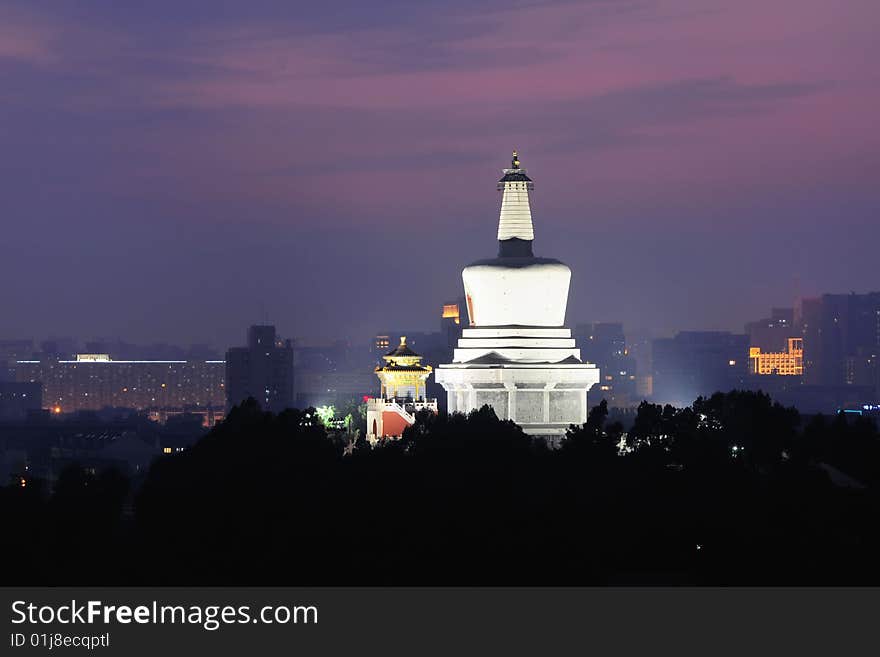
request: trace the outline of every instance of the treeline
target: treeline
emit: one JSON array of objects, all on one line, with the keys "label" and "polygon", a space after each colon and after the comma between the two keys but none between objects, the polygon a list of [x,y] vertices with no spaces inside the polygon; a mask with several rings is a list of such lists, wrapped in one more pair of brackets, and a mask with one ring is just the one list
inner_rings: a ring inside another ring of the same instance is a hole
[{"label": "treeline", "polygon": [[413,584],[879,584],[880,439],[873,421],[864,417],[803,418],[759,393],[736,391],[699,400],[684,410],[642,403],[631,427],[608,421],[605,403],[593,408],[585,425],[571,429],[561,447],[553,451],[486,407],[467,416],[421,414],[401,439],[371,449],[362,438],[352,446],[339,434],[328,435],[313,409],[268,415],[252,401],[233,410],[226,420],[190,450],[157,460],[137,492],[118,473],[85,474],[80,468],[64,472],[51,496],[37,485],[0,489],[8,584],[249,584],[254,585]]}]

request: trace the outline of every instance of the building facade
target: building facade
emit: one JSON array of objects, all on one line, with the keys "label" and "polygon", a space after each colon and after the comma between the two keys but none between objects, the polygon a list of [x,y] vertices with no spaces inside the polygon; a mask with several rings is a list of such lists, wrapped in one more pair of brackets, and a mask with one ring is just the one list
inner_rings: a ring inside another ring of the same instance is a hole
[{"label": "building facade", "polygon": [[590,393],[594,403],[605,399],[610,407],[619,408],[636,407],[641,400],[637,394],[637,368],[635,358],[629,354],[623,324],[616,322],[597,322],[576,325],[574,336],[584,360],[596,364],[601,372],[600,381],[591,388]]},{"label": "building facade", "polygon": [[750,346],[759,347],[764,352],[782,352],[787,348],[788,340],[791,336],[796,335],[794,325],[794,309],[776,307],[771,309],[770,317],[747,323],[745,327],[745,333],[749,336]]},{"label": "building facade", "polygon": [[293,363],[294,355],[292,342],[279,340],[274,326],[257,325],[249,327],[247,347],[232,347],[227,351],[225,364],[226,378],[226,404],[228,409],[250,398],[255,399],[263,410],[277,413],[293,406],[294,400],[294,370]]},{"label": "building facade", "polygon": [[748,335],[717,331],[688,331],[678,333],[674,338],[654,339],[652,349],[652,373],[653,399],[660,403],[668,403],[678,406],[688,406],[698,397],[745,387],[749,352],[749,340]]},{"label": "building facade", "polygon": [[880,395],[880,291],[864,294],[827,294],[817,298],[801,300],[797,319],[804,342],[804,374],[806,382],[813,385],[834,386],[860,386],[873,388]]},{"label": "building facade", "polygon": [[465,302],[464,298],[460,298],[454,302],[446,302],[442,307],[440,328],[445,340],[446,347],[451,352],[460,337],[463,326],[463,318],[465,314]]},{"label": "building facade", "polygon": [[141,411],[158,410],[173,411],[223,409],[225,400],[224,361],[113,360],[108,354],[78,354],[72,359],[59,359],[48,357],[37,360],[16,361],[14,370],[16,381],[42,383],[42,406],[55,414],[83,411],[96,411],[109,408],[130,409]]},{"label": "building facade", "polygon": [[759,346],[749,346],[749,370],[751,374],[765,376],[771,375],[790,376],[802,376],[804,372],[803,359],[803,338],[788,338],[786,351],[779,352],[763,352]]}]

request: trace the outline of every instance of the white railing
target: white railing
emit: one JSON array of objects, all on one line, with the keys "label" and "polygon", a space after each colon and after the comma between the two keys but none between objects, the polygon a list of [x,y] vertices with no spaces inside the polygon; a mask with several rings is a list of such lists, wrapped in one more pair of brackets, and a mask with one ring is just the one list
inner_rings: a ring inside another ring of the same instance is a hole
[{"label": "white railing", "polygon": [[405,407],[393,400],[385,401],[385,407],[388,409],[396,412],[402,417],[411,425],[415,423],[415,419],[414,415],[408,412]]}]

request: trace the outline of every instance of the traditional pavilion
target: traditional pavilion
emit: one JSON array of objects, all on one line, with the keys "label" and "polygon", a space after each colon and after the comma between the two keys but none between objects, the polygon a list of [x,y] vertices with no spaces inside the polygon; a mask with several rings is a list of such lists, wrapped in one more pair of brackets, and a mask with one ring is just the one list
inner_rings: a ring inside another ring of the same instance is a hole
[{"label": "traditional pavilion", "polygon": [[380,397],[367,400],[367,424],[368,438],[371,442],[386,438],[396,438],[401,436],[405,428],[415,423],[415,412],[427,409],[437,414],[437,400],[425,398],[426,382],[432,371],[431,365],[421,365],[422,356],[413,351],[406,343],[406,336],[402,336],[397,347],[383,356],[384,365],[376,367],[374,371],[380,382]]},{"label": "traditional pavilion", "polygon": [[571,272],[568,266],[555,259],[535,257],[533,253],[534,231],[529,193],[534,187],[514,150],[510,168],[505,168],[498,184],[502,199],[497,236],[499,247],[498,257],[478,261],[464,268],[462,274],[470,327],[463,330],[451,363],[437,366],[436,379],[447,392],[448,412],[468,412],[486,405],[492,406],[499,418],[516,421],[528,434],[546,437],[550,443],[556,443],[570,425],[584,423],[587,415],[587,390],[600,379],[596,365],[582,362],[570,330],[564,327]]}]

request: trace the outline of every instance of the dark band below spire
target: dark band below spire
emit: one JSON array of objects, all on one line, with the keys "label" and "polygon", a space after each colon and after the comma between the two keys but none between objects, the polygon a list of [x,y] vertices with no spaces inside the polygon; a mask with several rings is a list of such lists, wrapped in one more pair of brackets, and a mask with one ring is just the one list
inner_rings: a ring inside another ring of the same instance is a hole
[{"label": "dark band below spire", "polygon": [[498,257],[502,258],[509,257],[533,257],[532,240],[525,240],[517,238],[498,241],[499,247]]}]

